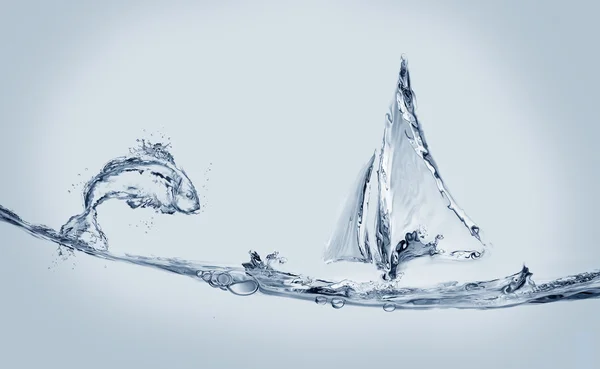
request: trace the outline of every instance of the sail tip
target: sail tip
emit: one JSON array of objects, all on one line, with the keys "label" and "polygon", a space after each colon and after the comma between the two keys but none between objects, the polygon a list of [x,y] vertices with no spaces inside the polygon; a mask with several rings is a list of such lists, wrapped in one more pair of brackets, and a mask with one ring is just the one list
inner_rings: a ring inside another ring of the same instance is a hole
[{"label": "sail tip", "polygon": [[408,60],[404,53],[403,55],[402,53],[400,61],[400,65],[401,71],[407,71],[408,69]]}]

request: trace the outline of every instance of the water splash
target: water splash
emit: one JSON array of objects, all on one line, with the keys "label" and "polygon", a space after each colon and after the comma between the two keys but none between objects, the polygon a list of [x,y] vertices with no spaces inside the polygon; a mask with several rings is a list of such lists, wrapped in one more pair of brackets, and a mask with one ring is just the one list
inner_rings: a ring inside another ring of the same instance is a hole
[{"label": "water splash", "polygon": [[[198,214],[200,206],[196,189],[184,171],[176,165],[167,145],[151,143],[144,141],[127,156],[112,160],[84,186],[84,210],[71,218],[59,231],[46,226],[29,223],[10,210],[0,205],[0,221],[16,226],[34,236],[60,245],[61,250],[77,251],[106,260],[124,262],[190,277],[221,290],[240,296],[248,296],[256,293],[314,301],[318,305],[329,305],[336,310],[348,305],[379,307],[386,312],[408,309],[452,308],[469,309],[487,309],[600,297],[600,271],[582,273],[536,284],[529,269],[525,265],[519,272],[503,278],[465,283],[449,282],[425,288],[411,288],[401,284],[399,268],[411,260],[422,257],[460,259],[478,259],[485,250],[460,249],[447,253],[437,246],[441,241],[449,245],[462,245],[472,239],[487,248],[479,229],[456,204],[441,178],[414,112],[414,94],[411,89],[406,61],[403,59],[395,99],[387,118],[382,148],[373,155],[361,172],[355,191],[347,204],[326,255],[327,261],[346,260],[373,263],[385,272],[386,279],[359,283],[351,280],[329,281],[281,271],[275,268],[286,261],[277,251],[267,255],[264,262],[257,252],[250,250],[250,260],[237,267],[171,258],[162,258],[112,253],[108,246],[108,240],[97,221],[98,207],[107,200],[124,200],[132,209],[151,207],[161,214]],[[371,192],[371,182],[377,182],[377,191]]]}]

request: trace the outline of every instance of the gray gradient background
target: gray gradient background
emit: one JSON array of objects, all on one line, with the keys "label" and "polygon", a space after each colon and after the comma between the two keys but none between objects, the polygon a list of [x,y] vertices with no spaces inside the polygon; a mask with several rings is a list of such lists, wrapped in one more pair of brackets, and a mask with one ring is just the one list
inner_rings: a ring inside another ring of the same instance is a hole
[{"label": "gray gradient background", "polygon": [[[248,248],[264,253],[277,249],[290,259],[289,269],[319,276],[341,276],[349,273],[348,265],[324,266],[318,261],[348,186],[381,137],[384,113],[391,98],[401,53],[408,57],[421,120],[434,155],[454,196],[496,244],[490,259],[460,269],[465,276],[475,272],[491,277],[516,272],[525,261],[539,280],[600,268],[600,254],[595,238],[599,154],[597,117],[599,74],[597,7],[591,2],[526,1],[482,2],[287,2],[246,4],[237,2],[127,2],[19,2],[0,4],[0,203],[18,212],[25,219],[58,227],[81,207],[81,197],[65,192],[111,158],[123,154],[144,132],[164,132],[172,137],[176,159],[196,183],[209,185],[201,191],[206,211],[198,217],[155,216],[155,226],[147,235],[140,225],[152,212],[132,211],[122,204],[105,204],[99,217],[116,250],[234,263],[244,262]],[[0,294],[0,368],[96,368],[119,367],[240,368],[370,367],[393,366],[469,368],[594,368],[600,359],[600,300],[486,311],[410,311],[393,313],[350,307],[338,310],[305,302],[262,296],[236,297],[188,279],[130,265],[110,264],[83,255],[53,268],[54,246],[0,223]],[[426,275],[446,276],[439,267]],[[457,266],[447,266],[445,272],[456,274]]]}]

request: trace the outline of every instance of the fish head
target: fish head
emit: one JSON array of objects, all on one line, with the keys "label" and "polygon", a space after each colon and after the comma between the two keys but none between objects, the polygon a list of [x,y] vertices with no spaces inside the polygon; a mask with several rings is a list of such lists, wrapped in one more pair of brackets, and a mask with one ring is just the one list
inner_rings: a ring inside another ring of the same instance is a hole
[{"label": "fish head", "polygon": [[178,185],[174,187],[174,204],[178,211],[182,213],[189,214],[193,214],[197,213],[200,209],[200,203],[198,195],[196,190],[194,186],[191,181],[185,173],[186,172],[181,171],[180,178]]}]

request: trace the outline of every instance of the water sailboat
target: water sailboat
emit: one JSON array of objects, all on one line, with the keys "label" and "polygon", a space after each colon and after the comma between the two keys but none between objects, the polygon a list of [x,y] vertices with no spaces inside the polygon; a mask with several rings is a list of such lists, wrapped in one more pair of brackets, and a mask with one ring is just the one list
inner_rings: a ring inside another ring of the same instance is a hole
[{"label": "water sailboat", "polygon": [[[360,171],[358,178],[342,211],[336,228],[328,243],[324,254],[325,262],[330,263],[343,261],[371,263],[385,272],[384,277],[391,279],[397,278],[399,268],[403,263],[416,258],[427,256],[456,260],[469,260],[478,259],[484,254],[487,244],[483,241],[480,229],[456,203],[443,181],[425,138],[421,125],[415,113],[415,101],[406,59],[402,58],[395,94],[386,117],[382,143]],[[449,252],[442,250],[441,245],[459,248]]]}]

